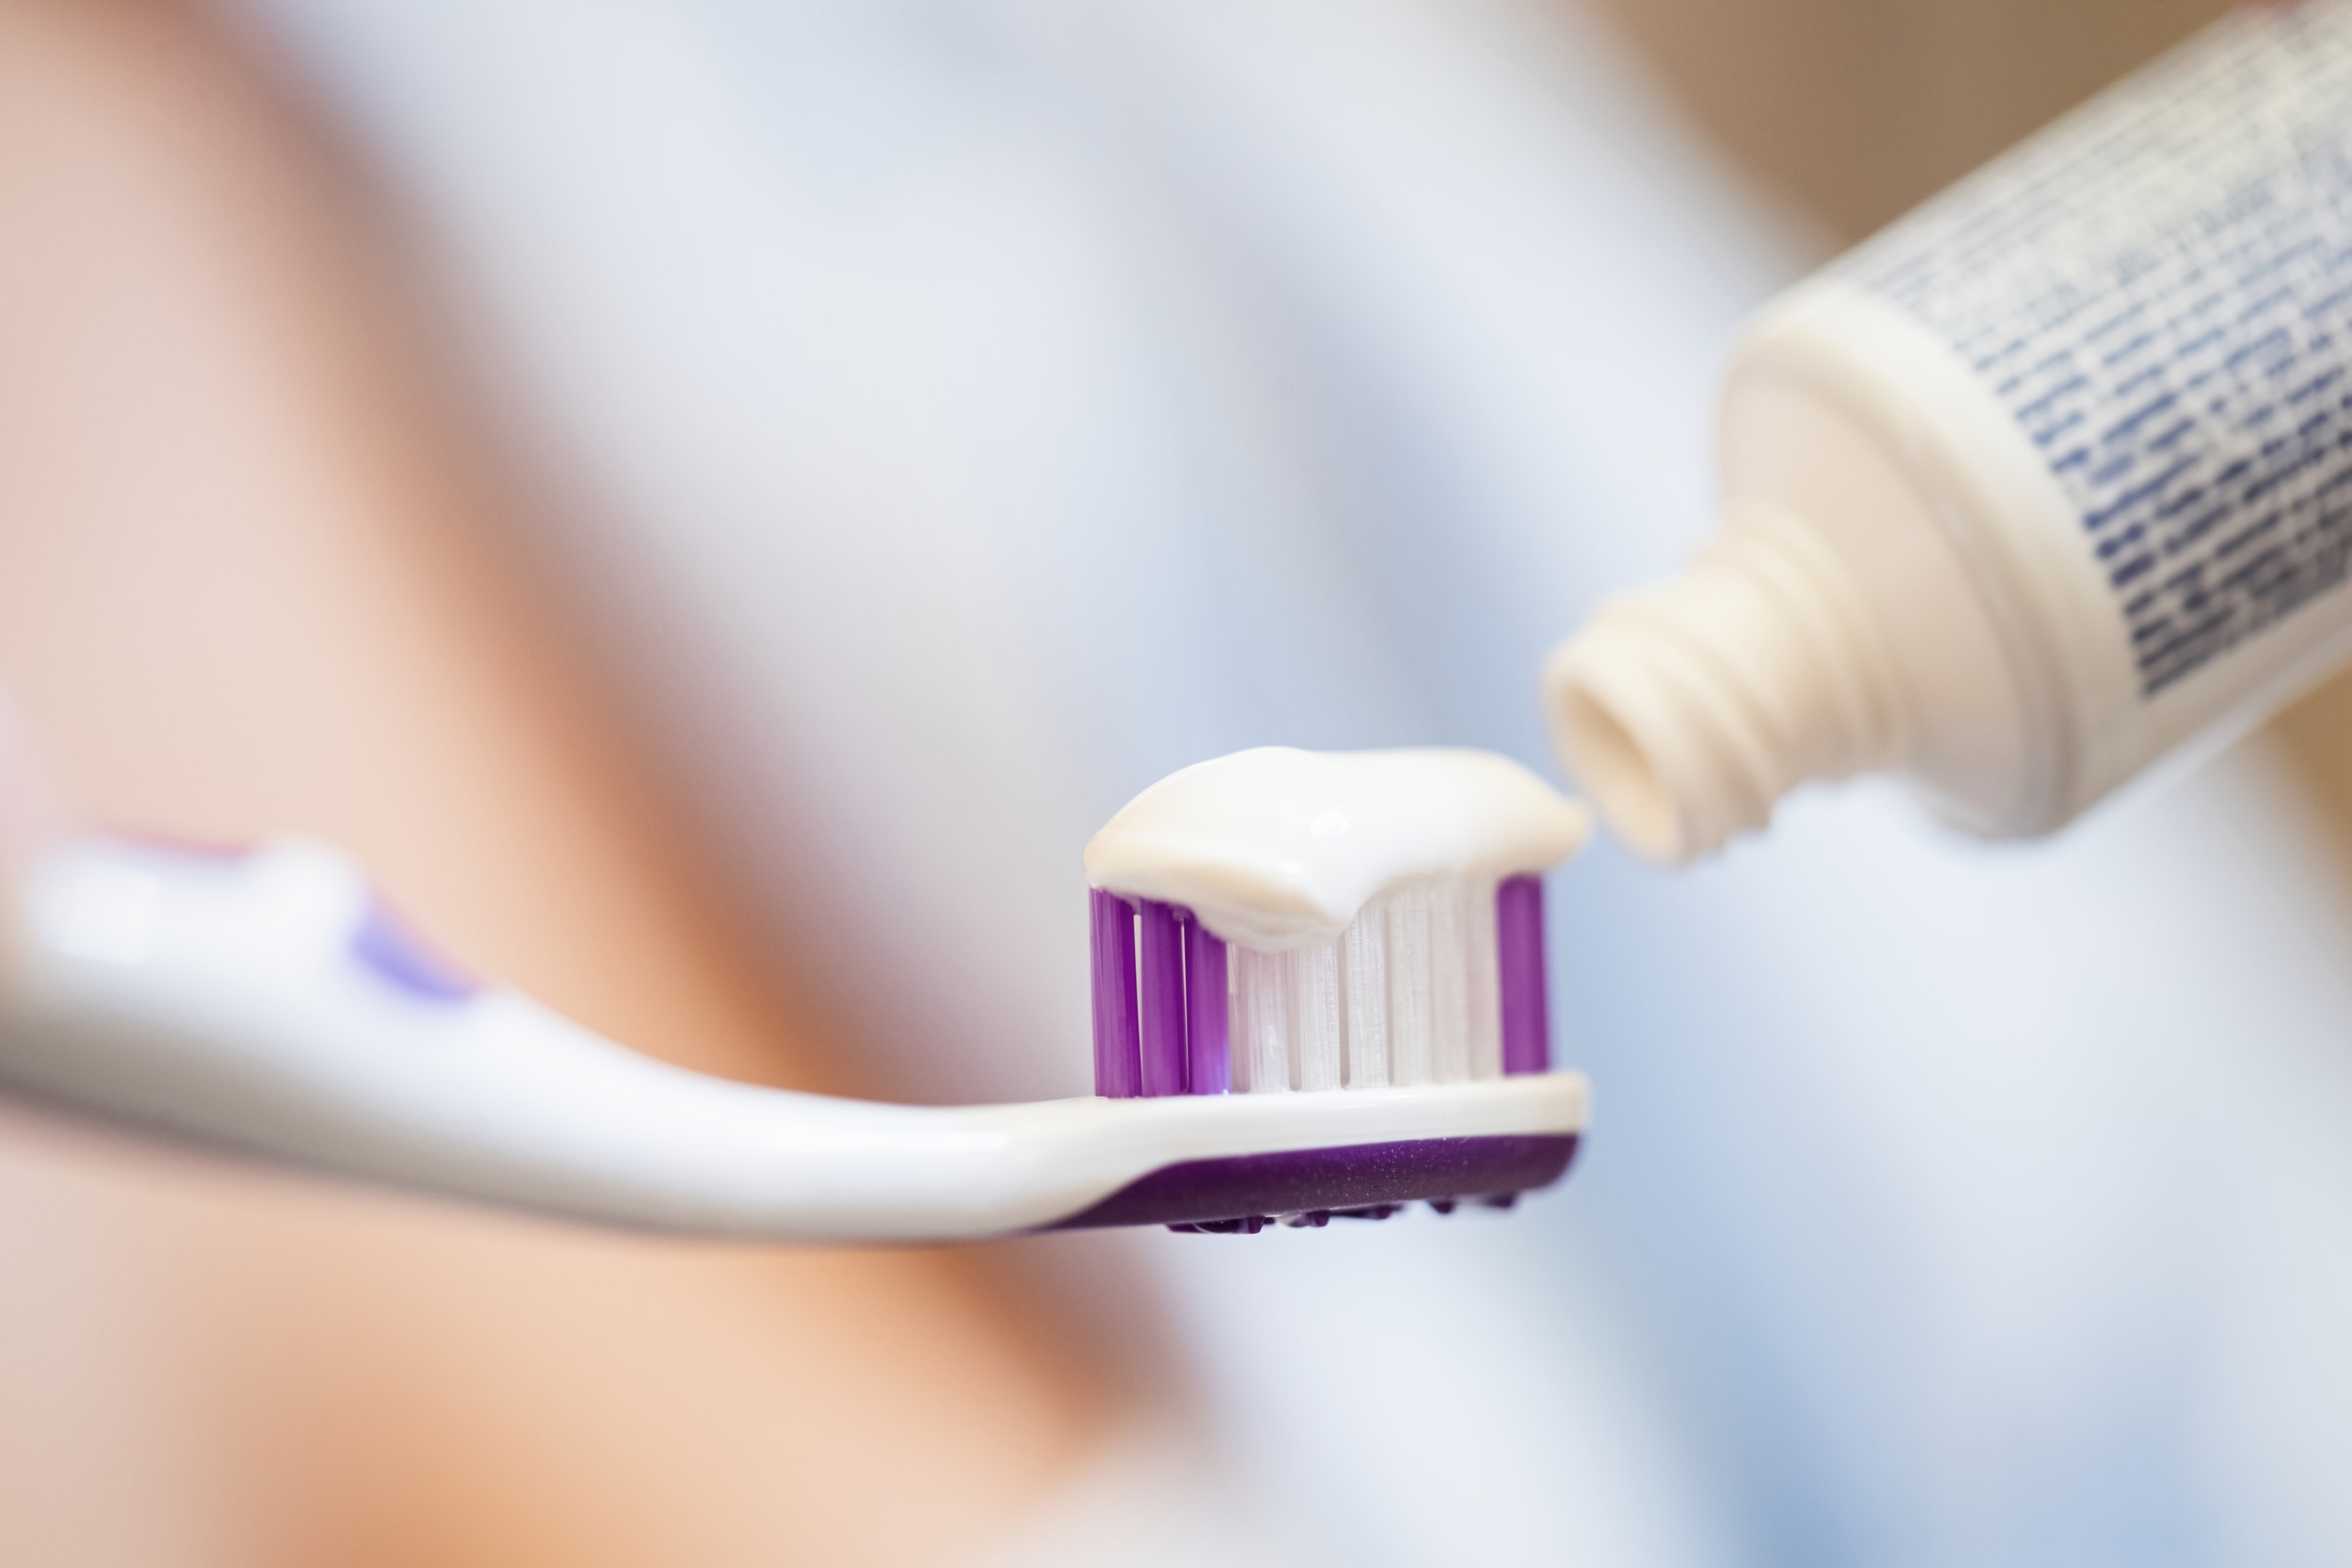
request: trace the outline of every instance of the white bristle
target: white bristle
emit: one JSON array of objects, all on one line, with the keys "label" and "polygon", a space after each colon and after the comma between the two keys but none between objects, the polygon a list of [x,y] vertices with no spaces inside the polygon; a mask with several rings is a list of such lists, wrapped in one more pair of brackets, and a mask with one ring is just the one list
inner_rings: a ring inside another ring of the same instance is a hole
[{"label": "white bristle", "polygon": [[1347,1087],[1377,1089],[1389,1083],[1387,923],[1385,914],[1374,915],[1369,911],[1349,925],[1341,941],[1342,979],[1346,1005]]},{"label": "white bristle", "polygon": [[1229,973],[1232,976],[1231,1067],[1233,1087],[1236,1091],[1263,1092],[1287,1090],[1291,1086],[1290,1066],[1293,1004],[1293,969],[1288,954],[1262,952],[1235,944],[1230,951]]},{"label": "white bristle", "polygon": [[1487,879],[1426,878],[1398,884],[1367,904],[1338,941],[1274,954],[1234,944],[1231,950],[1232,1072],[1235,1090],[1321,1089],[1458,1082],[1501,1076],[1501,1056],[1494,881]]},{"label": "white bristle", "polygon": [[1473,1080],[1502,1078],[1499,956],[1496,928],[1496,884],[1490,882],[1473,883],[1466,903],[1465,973],[1468,984],[1468,1075]]},{"label": "white bristle", "polygon": [[1465,891],[1458,879],[1433,879],[1429,900],[1433,1080],[1442,1083],[1462,1081],[1468,1078],[1469,1007],[1466,945],[1468,927]]},{"label": "white bristle", "polygon": [[1427,884],[1417,882],[1399,887],[1368,907],[1359,920],[1385,915],[1388,936],[1391,1082],[1402,1087],[1433,1082],[1431,999],[1429,902]]},{"label": "white bristle", "polygon": [[1294,1037],[1294,1087],[1307,1091],[1341,1088],[1344,1047],[1339,943],[1334,942],[1291,952],[1294,969],[1293,991],[1297,1011]]}]

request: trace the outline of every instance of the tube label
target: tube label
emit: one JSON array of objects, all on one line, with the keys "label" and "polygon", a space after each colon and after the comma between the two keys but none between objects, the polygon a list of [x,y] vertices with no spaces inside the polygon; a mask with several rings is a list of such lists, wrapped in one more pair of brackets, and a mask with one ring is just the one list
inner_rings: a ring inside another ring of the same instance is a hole
[{"label": "tube label", "polygon": [[1853,253],[1838,270],[1924,321],[1971,365],[2033,441],[2079,517],[2085,543],[2111,584],[2147,699],[2344,584],[2352,563],[2352,6],[2330,1],[2234,16],[1973,175]]}]

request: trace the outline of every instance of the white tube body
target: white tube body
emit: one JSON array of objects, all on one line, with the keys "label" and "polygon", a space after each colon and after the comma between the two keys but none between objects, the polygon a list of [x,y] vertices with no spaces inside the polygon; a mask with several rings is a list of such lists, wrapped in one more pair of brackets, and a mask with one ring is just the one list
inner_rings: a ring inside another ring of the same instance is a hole
[{"label": "white tube body", "polygon": [[2234,16],[1927,205],[1763,311],[1738,348],[1721,408],[1725,530],[1676,584],[1609,604],[1547,667],[1548,702],[1566,761],[1622,836],[1656,859],[1686,860],[1765,823],[1778,796],[1805,781],[1884,769],[1906,774],[1949,821],[1990,836],[2052,831],[2160,760],[2242,731],[2352,652],[2352,5],[2326,2]]}]

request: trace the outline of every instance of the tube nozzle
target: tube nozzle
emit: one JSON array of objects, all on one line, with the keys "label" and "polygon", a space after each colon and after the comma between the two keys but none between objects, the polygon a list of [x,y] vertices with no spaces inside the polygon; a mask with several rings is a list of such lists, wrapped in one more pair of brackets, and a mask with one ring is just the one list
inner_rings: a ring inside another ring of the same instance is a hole
[{"label": "tube nozzle", "polygon": [[1885,666],[1840,560],[1806,527],[1775,511],[1740,512],[1675,583],[1609,601],[1580,631],[1553,650],[1545,668],[1546,707],[1564,767],[1592,797],[1615,834],[1647,859],[1673,866],[1718,850],[1738,834],[1765,826],[1780,796],[1808,780],[1840,778],[1894,760],[1898,711]]}]

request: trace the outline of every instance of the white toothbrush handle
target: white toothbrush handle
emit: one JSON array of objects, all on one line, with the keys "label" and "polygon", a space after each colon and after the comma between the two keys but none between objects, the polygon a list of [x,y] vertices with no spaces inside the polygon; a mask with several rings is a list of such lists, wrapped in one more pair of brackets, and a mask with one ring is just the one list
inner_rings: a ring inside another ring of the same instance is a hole
[{"label": "white toothbrush handle", "polygon": [[231,858],[93,837],[57,845],[28,868],[19,892],[0,1039],[0,1081],[95,1112],[293,1163],[604,1222],[701,1232],[828,1235],[952,1234],[993,1220],[1006,1195],[990,1176],[1011,1134],[972,1113],[877,1105],[759,1089],[681,1070],[609,1043],[511,990],[473,987],[398,928],[353,863],[327,847],[293,840]]}]

